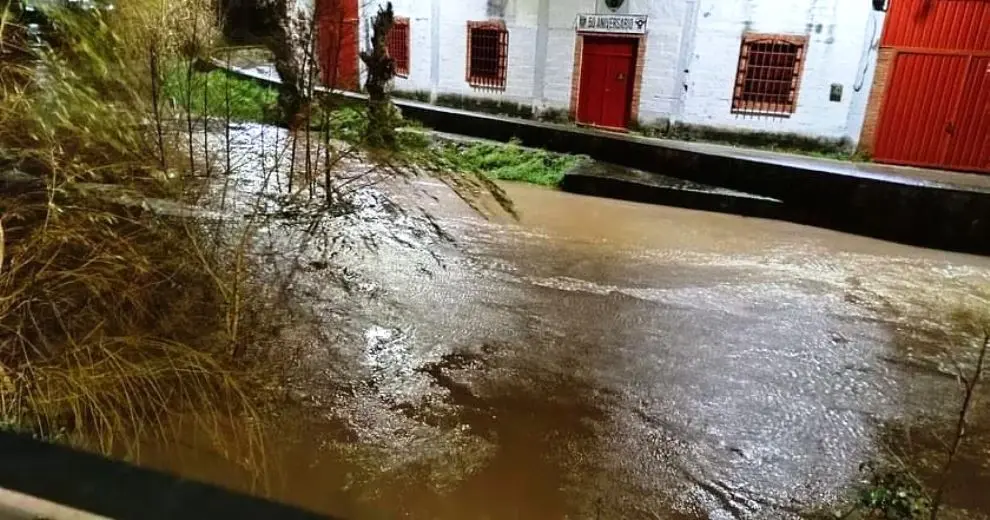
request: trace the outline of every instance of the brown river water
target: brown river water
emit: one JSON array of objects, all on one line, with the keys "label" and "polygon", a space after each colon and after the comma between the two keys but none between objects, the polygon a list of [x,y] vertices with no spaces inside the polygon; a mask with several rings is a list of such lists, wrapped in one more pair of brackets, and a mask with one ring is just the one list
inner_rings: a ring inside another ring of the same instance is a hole
[{"label": "brown river water", "polygon": [[[976,347],[951,316],[956,309],[984,309],[990,280],[990,259],[920,249],[786,223],[586,197],[526,185],[504,184],[521,217],[481,218],[437,180],[419,178],[367,190],[390,190],[399,206],[420,208],[405,215],[383,212],[372,194],[354,221],[364,246],[342,246],[333,261],[321,260],[334,245],[317,240],[300,253],[304,235],[339,234],[269,222],[260,227],[263,262],[301,266],[289,289],[301,312],[297,320],[318,331],[303,353],[312,373],[303,384],[304,410],[286,414],[266,453],[264,483],[251,488],[245,471],[199,450],[176,447],[154,465],[344,518],[517,519],[590,518],[791,518],[841,499],[862,476],[858,466],[868,460],[900,460],[926,479],[941,460],[936,452],[952,430],[961,398],[955,372],[974,363]],[[990,512],[990,420],[985,389],[975,404],[967,447],[953,474],[949,503],[978,518]],[[236,184],[244,194],[264,191],[256,177],[243,173]],[[426,231],[437,224],[450,240]]]}]

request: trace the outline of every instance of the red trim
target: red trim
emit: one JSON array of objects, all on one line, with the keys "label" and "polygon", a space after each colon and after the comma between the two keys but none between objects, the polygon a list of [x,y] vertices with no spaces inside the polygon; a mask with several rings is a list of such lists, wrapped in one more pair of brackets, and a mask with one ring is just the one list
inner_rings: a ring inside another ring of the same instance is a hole
[{"label": "red trim", "polygon": [[[466,50],[465,79],[472,87],[495,90],[505,90],[507,81],[508,51],[508,41],[509,33],[503,20],[489,20],[487,21],[468,21],[466,35]],[[477,58],[483,51],[487,55]]]},{"label": "red trim", "polygon": [[410,50],[410,21],[408,17],[395,17],[393,25],[388,36],[388,50],[395,63],[395,75],[399,77],[408,77],[410,72],[411,57]]}]

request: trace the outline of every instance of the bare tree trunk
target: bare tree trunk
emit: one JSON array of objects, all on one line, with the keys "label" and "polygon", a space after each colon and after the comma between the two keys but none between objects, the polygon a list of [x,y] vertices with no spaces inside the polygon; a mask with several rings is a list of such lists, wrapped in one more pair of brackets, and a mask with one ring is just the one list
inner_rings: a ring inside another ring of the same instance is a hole
[{"label": "bare tree trunk", "polygon": [[[275,68],[283,84],[279,99],[280,110],[291,126],[295,127],[303,108],[308,101],[306,88],[307,72],[307,58],[314,33],[315,14],[303,0],[218,0],[218,10],[221,11],[228,37],[235,35],[240,39],[264,44],[273,54]],[[311,60],[314,65],[316,60]]]},{"label": "bare tree trunk", "polygon": [[290,128],[295,129],[300,115],[308,102],[307,95],[307,79],[309,75],[308,66],[314,66],[317,62],[308,58],[314,32],[314,15],[298,0],[257,0],[259,4],[268,6],[272,22],[270,34],[266,45],[273,54],[275,67],[282,81],[283,87],[279,101],[283,116],[287,118]]},{"label": "bare tree trunk", "polygon": [[365,88],[368,94],[368,114],[369,118],[365,141],[370,146],[387,149],[396,149],[397,141],[395,128],[397,116],[396,111],[390,100],[389,85],[395,74],[395,64],[387,49],[387,37],[394,23],[394,14],[391,2],[388,2],[384,8],[380,8],[372,23],[373,30],[371,51],[361,52],[361,58],[367,68],[367,77]]}]

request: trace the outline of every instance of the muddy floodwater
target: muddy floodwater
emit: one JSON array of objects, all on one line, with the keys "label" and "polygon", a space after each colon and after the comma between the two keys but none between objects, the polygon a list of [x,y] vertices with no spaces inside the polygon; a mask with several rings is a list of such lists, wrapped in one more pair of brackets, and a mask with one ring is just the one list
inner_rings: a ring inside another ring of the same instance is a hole
[{"label": "muddy floodwater", "polygon": [[[955,373],[975,360],[975,347],[950,317],[957,308],[984,308],[990,280],[989,259],[919,249],[792,224],[579,196],[520,184],[504,184],[521,217],[482,219],[440,182],[422,178],[390,187],[398,204],[420,208],[435,219],[369,212],[352,223],[377,239],[370,246],[348,248],[328,262],[294,249],[313,228],[298,231],[279,223],[263,226],[264,261],[276,267],[294,258],[302,269],[290,288],[304,321],[321,331],[303,354],[313,373],[302,385],[303,412],[288,415],[267,456],[267,482],[259,493],[342,518],[517,519],[590,518],[790,518],[841,499],[861,477],[860,463],[899,457],[926,479],[942,439],[954,428],[960,395]],[[951,503],[977,517],[990,513],[987,390],[979,394],[965,453],[958,463],[949,493]],[[234,487],[245,486],[239,469],[202,454],[177,451],[169,457],[171,469]],[[258,190],[257,179],[240,179],[243,191]]]}]

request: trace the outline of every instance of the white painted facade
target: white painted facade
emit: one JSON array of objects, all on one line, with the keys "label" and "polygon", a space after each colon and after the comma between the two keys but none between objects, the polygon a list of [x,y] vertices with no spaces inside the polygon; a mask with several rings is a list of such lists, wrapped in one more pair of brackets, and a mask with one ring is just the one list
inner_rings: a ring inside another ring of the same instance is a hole
[{"label": "white painted facade", "polygon": [[[648,15],[637,118],[642,125],[661,120],[730,129],[787,132],[857,141],[863,122],[884,14],[872,11],[871,2],[859,0],[626,0],[619,13]],[[537,111],[548,108],[568,110],[572,107],[577,14],[610,13],[602,0],[392,0],[395,14],[410,18],[410,74],[395,80],[395,88],[404,91],[426,91],[432,95],[453,94],[531,104]],[[795,112],[787,117],[755,117],[731,113],[731,102],[742,36],[746,32],[806,35],[809,41]],[[467,22],[494,19],[503,20],[509,32],[507,81],[504,90],[497,91],[473,88],[466,80]],[[368,19],[385,0],[362,1],[362,47],[367,43]],[[842,85],[841,101],[829,101],[832,84]]]},{"label": "white painted facade", "polygon": [[[739,0],[735,1],[703,0],[697,13],[696,36],[689,62],[683,109],[675,118],[686,123],[710,126],[796,133],[834,138],[858,139],[865,112],[882,24],[882,13],[873,11],[871,2],[860,0],[795,0],[784,2],[777,0]],[[754,117],[731,113],[732,89],[737,69],[741,35],[745,32],[802,35],[809,37],[795,111],[787,117]],[[842,98],[837,102],[829,100],[833,83],[842,86]]]}]

